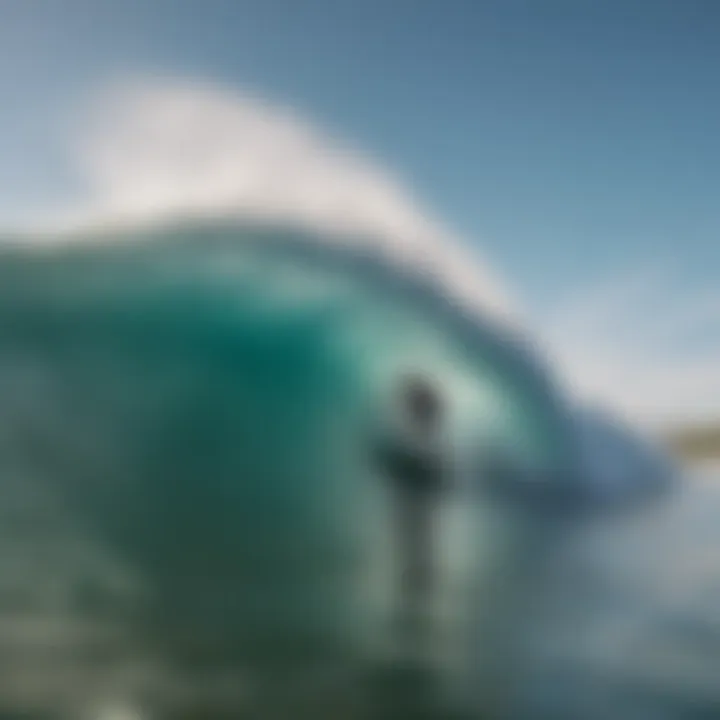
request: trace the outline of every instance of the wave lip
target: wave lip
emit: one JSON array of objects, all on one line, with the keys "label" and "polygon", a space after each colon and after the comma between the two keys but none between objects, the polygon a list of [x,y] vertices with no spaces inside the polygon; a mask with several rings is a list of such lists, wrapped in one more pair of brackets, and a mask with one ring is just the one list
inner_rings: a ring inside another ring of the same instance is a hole
[{"label": "wave lip", "polygon": [[77,148],[77,170],[87,188],[86,197],[60,218],[53,218],[35,239],[72,241],[107,227],[137,228],[191,218],[208,220],[225,218],[244,223],[291,227],[313,233],[336,245],[346,245],[382,256],[399,267],[434,279],[469,312],[480,312],[510,321],[520,314],[505,285],[476,254],[430,217],[396,179],[363,154],[285,107],[246,93],[206,82],[146,77],[113,84],[100,93],[89,110]]}]

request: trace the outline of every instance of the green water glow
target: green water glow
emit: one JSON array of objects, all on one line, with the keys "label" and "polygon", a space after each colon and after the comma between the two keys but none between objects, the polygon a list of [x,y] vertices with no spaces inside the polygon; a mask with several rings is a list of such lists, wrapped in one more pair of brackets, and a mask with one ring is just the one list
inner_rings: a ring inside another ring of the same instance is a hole
[{"label": "green water glow", "polygon": [[[572,464],[561,409],[543,375],[524,354],[452,308],[418,278],[387,270],[363,257],[344,255],[293,233],[211,224],[136,233],[55,249],[6,251],[0,260],[0,378],[6,391],[1,427],[16,453],[24,447],[31,467],[142,580],[147,639],[180,655],[200,637],[234,662],[299,661],[302,653],[360,655],[384,644],[382,620],[391,604],[388,531],[380,484],[367,459],[365,444],[397,372],[408,366],[428,372],[441,382],[452,402],[451,431],[459,451],[469,442],[501,442],[521,467],[563,471]],[[448,598],[467,588],[483,547],[477,547],[477,517],[467,510],[454,510],[454,529],[443,533]],[[4,476],[15,471],[6,453]]]}]

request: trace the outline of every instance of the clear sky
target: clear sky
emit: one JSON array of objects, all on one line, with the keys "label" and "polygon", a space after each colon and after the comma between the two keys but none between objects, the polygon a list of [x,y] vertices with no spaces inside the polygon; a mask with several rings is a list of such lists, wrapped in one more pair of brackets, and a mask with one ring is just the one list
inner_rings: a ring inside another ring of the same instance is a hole
[{"label": "clear sky", "polygon": [[[577,296],[579,286],[613,296],[616,285],[637,285],[656,260],[673,272],[652,288],[663,310],[649,299],[646,313],[669,312],[695,292],[701,298],[687,311],[704,317],[703,333],[677,342],[674,349],[705,346],[712,326],[712,347],[720,348],[720,305],[713,294],[720,263],[720,3],[710,0],[57,0],[0,0],[0,219],[13,219],[63,201],[73,190],[61,137],[73,122],[73,108],[98,84],[118,74],[147,72],[208,79],[244,88],[291,106],[347,138],[397,173],[434,213],[468,242],[477,242],[552,327],[558,337],[587,322],[567,319],[568,305],[592,306],[592,293]],[[714,378],[711,393],[720,408],[720,378]],[[646,343],[633,362],[652,350]]]}]

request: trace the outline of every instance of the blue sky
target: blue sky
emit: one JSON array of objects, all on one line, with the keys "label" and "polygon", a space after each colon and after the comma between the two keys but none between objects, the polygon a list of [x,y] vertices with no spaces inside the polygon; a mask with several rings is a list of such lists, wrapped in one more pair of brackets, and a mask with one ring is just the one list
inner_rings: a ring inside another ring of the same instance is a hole
[{"label": "blue sky", "polygon": [[[569,334],[572,323],[563,314],[568,306],[592,304],[577,292],[589,285],[612,296],[616,283],[647,275],[649,263],[665,263],[673,272],[652,289],[667,306],[685,302],[690,293],[701,290],[703,312],[715,322],[713,289],[720,264],[720,203],[720,4],[697,0],[565,0],[202,0],[3,0],[0,11],[0,219],[10,220],[61,203],[77,190],[63,139],[76,123],[75,111],[96,88],[116,76],[147,73],[206,79],[255,92],[291,107],[352,141],[402,178],[432,211],[468,242],[478,242],[494,264],[513,280],[527,303],[553,319],[555,335]],[[656,313],[655,299],[648,299],[647,313]]]}]

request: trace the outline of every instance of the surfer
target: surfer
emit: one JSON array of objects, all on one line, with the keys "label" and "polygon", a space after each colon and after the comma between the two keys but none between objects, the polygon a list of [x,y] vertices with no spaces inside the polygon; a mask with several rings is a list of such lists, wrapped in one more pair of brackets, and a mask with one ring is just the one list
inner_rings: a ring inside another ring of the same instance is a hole
[{"label": "surfer", "polygon": [[389,486],[393,508],[393,516],[399,560],[400,585],[404,607],[412,607],[425,603],[432,591],[435,580],[434,553],[434,527],[439,496],[446,485],[447,475],[446,459],[441,440],[444,416],[444,405],[440,393],[427,378],[414,374],[403,379],[399,391],[400,428],[382,438],[379,449],[380,469]]}]

